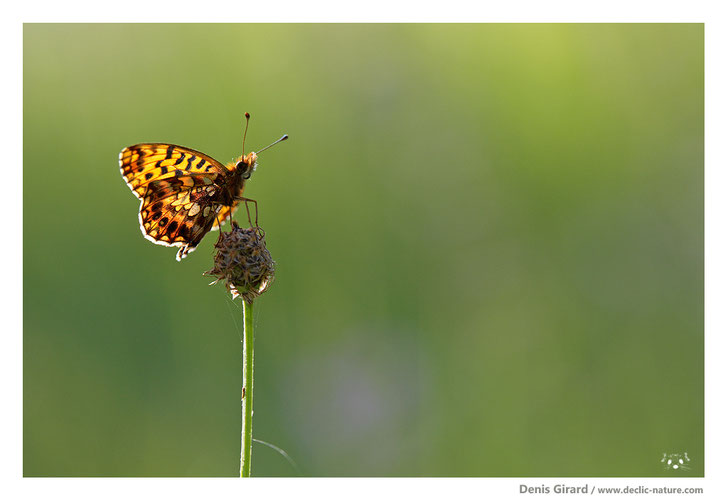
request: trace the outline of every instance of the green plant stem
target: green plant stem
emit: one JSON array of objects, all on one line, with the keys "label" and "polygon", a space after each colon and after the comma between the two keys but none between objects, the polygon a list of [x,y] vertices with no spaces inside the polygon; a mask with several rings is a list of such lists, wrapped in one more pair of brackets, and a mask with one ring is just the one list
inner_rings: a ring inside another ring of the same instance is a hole
[{"label": "green plant stem", "polygon": [[243,299],[243,318],[244,328],[243,332],[242,363],[243,378],[242,385],[242,423],[241,448],[240,477],[250,477],[251,471],[252,439],[253,395],[253,362],[254,358],[253,343],[254,338],[253,331],[253,303]]}]

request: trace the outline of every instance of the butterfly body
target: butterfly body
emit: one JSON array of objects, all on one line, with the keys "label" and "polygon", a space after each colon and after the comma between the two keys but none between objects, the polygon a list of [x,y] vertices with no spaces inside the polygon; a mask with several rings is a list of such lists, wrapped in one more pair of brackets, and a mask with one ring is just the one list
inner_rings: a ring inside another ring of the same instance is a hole
[{"label": "butterfly body", "polygon": [[198,151],[176,145],[164,143],[141,143],[123,149],[119,156],[121,174],[128,186],[141,202],[139,212],[140,227],[145,238],[160,245],[180,247],[175,258],[179,261],[195,249],[205,235],[212,229],[216,229],[232,216],[242,198],[245,184],[257,165],[257,155],[253,152],[225,165]]}]

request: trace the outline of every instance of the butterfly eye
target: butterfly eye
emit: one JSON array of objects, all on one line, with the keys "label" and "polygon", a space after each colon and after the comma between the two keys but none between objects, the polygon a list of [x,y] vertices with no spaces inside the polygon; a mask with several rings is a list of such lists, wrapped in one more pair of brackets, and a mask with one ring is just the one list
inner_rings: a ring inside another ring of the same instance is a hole
[{"label": "butterfly eye", "polygon": [[245,162],[241,161],[236,164],[236,170],[241,171],[245,169],[246,167],[246,166]]}]

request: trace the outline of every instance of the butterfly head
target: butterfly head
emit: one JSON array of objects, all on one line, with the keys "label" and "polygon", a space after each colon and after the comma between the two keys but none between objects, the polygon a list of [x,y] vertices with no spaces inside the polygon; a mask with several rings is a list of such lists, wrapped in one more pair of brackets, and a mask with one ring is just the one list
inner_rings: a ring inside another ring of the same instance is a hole
[{"label": "butterfly head", "polygon": [[236,164],[236,170],[239,175],[244,179],[249,179],[255,169],[257,165],[257,154],[254,152],[252,152],[242,158],[241,156]]}]

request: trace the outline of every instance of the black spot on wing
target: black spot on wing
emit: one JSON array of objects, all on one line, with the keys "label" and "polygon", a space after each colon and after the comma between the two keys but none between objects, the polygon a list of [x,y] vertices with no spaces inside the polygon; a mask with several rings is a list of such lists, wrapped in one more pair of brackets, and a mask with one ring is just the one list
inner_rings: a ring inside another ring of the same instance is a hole
[{"label": "black spot on wing", "polygon": [[136,160],[137,171],[141,173],[144,169],[144,151],[142,150],[138,150],[137,153],[138,153],[138,157]]},{"label": "black spot on wing", "polygon": [[192,168],[192,163],[197,159],[196,155],[193,155],[189,158],[187,167],[185,167],[185,170],[190,170],[191,166]]}]

